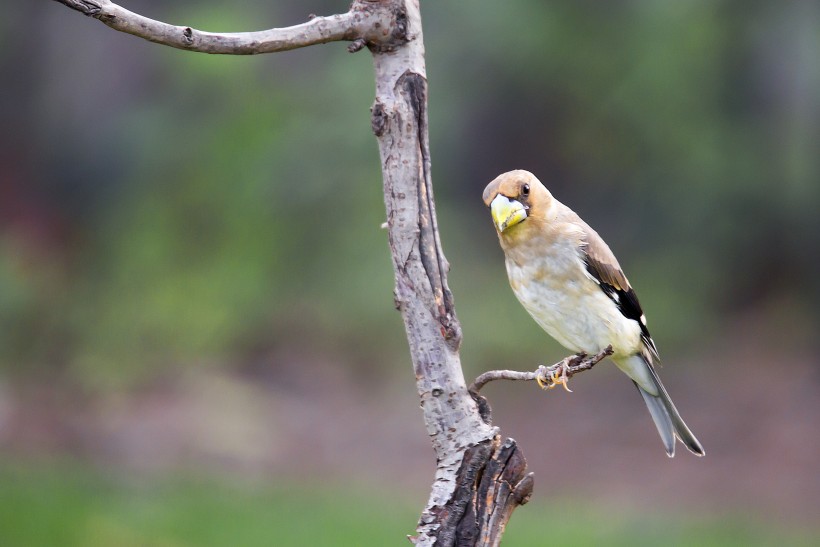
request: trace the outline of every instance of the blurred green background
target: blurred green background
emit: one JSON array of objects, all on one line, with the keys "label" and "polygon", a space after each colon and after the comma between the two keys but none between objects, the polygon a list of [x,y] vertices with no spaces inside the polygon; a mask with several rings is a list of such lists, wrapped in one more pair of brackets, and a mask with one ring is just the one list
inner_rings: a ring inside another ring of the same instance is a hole
[{"label": "blurred green background", "polygon": [[[259,57],[214,57],[173,50],[115,32],[52,1],[6,5],[0,27],[0,437],[0,545],[401,545],[423,506],[435,464],[421,418],[401,319],[393,307],[377,147],[368,123],[374,85],[368,52],[349,55],[342,43]],[[504,544],[721,545],[810,544],[820,540],[819,507],[820,316],[820,3],[810,0],[785,3],[716,1],[422,1],[428,67],[433,174],[442,240],[452,268],[450,280],[465,335],[462,357],[468,379],[491,367],[529,369],[565,355],[520,308],[507,285],[501,252],[480,197],[485,184],[504,170],[528,168],[605,237],[636,287],[664,361],[664,382],[709,456],[666,458],[643,404],[625,379],[608,364],[574,380],[572,395],[519,385],[487,386],[496,424],[520,442],[537,479],[535,499],[514,514]],[[215,31],[258,30],[346,10],[346,1],[130,1],[123,6],[153,18]]]}]

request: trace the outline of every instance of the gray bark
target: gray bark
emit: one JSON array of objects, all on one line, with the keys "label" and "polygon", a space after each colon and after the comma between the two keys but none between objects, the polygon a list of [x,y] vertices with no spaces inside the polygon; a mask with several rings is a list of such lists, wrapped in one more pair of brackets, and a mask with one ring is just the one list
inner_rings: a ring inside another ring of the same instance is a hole
[{"label": "gray bark", "polygon": [[430,494],[412,541],[418,546],[445,545],[497,545],[514,508],[528,500],[533,486],[532,474],[526,473],[526,461],[513,439],[503,440],[489,423],[486,401],[468,391],[458,354],[462,336],[447,278],[449,267],[442,251],[434,205],[428,135],[427,90],[422,29],[418,0],[354,0],[349,13],[315,19],[293,27],[246,33],[209,33],[156,21],[137,15],[107,0],[55,0],[119,30],[168,46],[207,53],[250,54],[279,51],[332,41],[351,40],[351,52],[367,46],[373,54],[377,95],[371,111],[372,127],[379,144],[389,240],[395,277],[394,299],[404,321],[424,419],[438,463]]}]

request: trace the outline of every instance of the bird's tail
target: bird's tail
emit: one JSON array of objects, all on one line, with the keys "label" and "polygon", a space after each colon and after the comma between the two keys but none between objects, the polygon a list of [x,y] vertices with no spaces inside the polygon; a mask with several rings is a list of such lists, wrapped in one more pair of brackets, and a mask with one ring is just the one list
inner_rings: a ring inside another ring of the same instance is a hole
[{"label": "bird's tail", "polygon": [[[645,402],[663,442],[668,456],[673,458],[675,451],[675,438],[677,437],[690,451],[699,456],[706,455],[703,447],[682,419],[656,372],[653,366],[648,363],[642,355],[636,355],[629,360],[641,360],[643,366],[649,374],[643,376],[643,380],[651,380],[654,385],[657,395],[652,394],[633,379],[634,382]],[[633,361],[632,366],[638,364]]]}]

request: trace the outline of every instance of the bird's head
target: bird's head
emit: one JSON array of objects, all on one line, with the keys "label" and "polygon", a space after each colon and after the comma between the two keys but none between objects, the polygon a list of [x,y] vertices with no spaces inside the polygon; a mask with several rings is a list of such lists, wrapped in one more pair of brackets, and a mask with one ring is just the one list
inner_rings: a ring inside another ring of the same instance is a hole
[{"label": "bird's head", "polygon": [[531,172],[524,170],[515,170],[500,175],[487,185],[483,193],[484,202],[490,210],[494,224],[499,234],[508,235],[510,230],[520,225],[530,218],[543,218],[552,201],[552,196],[539,180]]}]

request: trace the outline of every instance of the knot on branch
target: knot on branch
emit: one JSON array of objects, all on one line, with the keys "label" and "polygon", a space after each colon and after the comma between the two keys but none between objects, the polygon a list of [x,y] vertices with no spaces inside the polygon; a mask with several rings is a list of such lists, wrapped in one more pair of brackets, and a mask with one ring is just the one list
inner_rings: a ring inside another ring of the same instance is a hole
[{"label": "knot on branch", "polygon": [[439,315],[438,319],[441,326],[441,334],[445,340],[454,344],[456,348],[459,346],[462,338],[462,333],[460,324],[456,318],[449,312],[445,299],[445,303],[439,306]]},{"label": "knot on branch", "polygon": [[404,8],[404,2],[400,0],[356,0],[351,7],[351,12],[357,12],[368,16],[381,15],[381,19],[376,19],[370,27],[363,29],[363,34],[358,38],[363,40],[362,46],[366,44],[373,53],[382,53],[394,51],[410,40],[408,18],[407,14]]},{"label": "knot on branch", "polygon": [[362,38],[357,38],[347,46],[347,50],[351,53],[355,53],[363,49],[366,44],[365,40]]},{"label": "knot on branch", "polygon": [[98,15],[102,10],[101,4],[94,0],[56,0],[61,3],[62,3],[68,7],[80,12],[87,16],[91,16],[92,17]]},{"label": "knot on branch", "polygon": [[488,425],[492,426],[492,410],[487,399],[471,389],[469,392],[470,395],[475,402],[482,420]]},{"label": "knot on branch", "polygon": [[376,137],[381,137],[384,133],[387,126],[388,117],[383,104],[379,101],[377,99],[371,109],[371,128]]},{"label": "knot on branch", "polygon": [[409,41],[408,30],[408,19],[407,14],[403,7],[400,7],[394,11],[394,21],[395,21],[392,33],[393,40],[403,43]]}]

